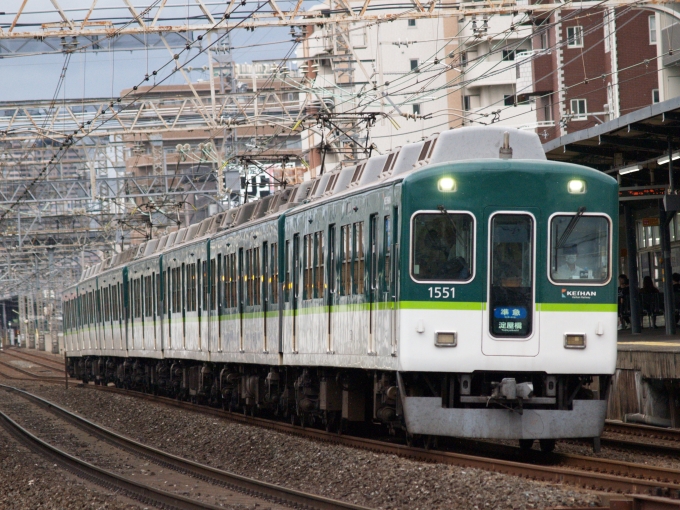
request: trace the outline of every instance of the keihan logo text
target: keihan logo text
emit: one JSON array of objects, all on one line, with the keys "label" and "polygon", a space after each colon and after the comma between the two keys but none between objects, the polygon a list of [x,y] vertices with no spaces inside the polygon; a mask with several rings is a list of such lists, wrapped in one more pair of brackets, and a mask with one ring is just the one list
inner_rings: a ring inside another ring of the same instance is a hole
[{"label": "keihan logo text", "polygon": [[562,298],[567,298],[567,297],[571,298],[580,299],[589,299],[592,297],[596,297],[596,291],[567,290],[563,288],[561,291],[562,295]]}]

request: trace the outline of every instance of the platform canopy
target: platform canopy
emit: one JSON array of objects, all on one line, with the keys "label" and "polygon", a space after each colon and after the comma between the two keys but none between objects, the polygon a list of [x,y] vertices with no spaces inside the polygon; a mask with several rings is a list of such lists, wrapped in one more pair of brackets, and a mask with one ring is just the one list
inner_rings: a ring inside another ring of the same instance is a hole
[{"label": "platform canopy", "polygon": [[[680,150],[680,96],[663,102],[654,104],[591,128],[573,132],[545,143],[543,147],[549,160],[568,162],[584,165],[599,169],[615,176],[620,175],[621,188],[658,186],[666,189],[669,183],[668,164],[663,158],[667,158],[669,151],[673,153]],[[675,170],[680,169],[680,154],[675,154],[676,160],[672,163]],[[680,182],[676,176],[675,187],[679,188]],[[623,193],[622,199],[627,198]]]}]

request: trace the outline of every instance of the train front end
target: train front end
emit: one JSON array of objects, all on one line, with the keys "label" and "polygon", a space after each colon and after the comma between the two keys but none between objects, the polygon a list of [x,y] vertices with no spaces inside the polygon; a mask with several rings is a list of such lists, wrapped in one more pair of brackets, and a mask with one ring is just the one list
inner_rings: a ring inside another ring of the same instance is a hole
[{"label": "train front end", "polygon": [[434,165],[405,177],[402,187],[402,209],[398,376],[403,413],[409,433],[477,438],[490,438],[550,441],[559,438],[600,436],[604,423],[607,391],[616,363],[617,323],[615,257],[618,226],[618,188],[615,180],[597,171],[580,166],[536,160],[480,159]]}]

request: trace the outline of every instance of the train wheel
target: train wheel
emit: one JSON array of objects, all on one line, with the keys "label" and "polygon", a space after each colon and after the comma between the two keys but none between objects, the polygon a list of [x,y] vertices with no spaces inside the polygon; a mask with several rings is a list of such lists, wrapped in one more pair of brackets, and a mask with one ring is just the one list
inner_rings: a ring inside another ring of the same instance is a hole
[{"label": "train wheel", "polygon": [[423,445],[426,450],[429,450],[437,447],[438,440],[437,436],[431,435],[425,435],[427,436],[423,436]]},{"label": "train wheel", "polygon": [[419,435],[417,434],[412,434],[408,432],[406,434],[406,443],[408,447],[416,447],[418,442],[419,442]]},{"label": "train wheel", "polygon": [[519,441],[519,445],[520,449],[525,450],[529,450],[532,448],[534,441],[533,439],[520,439]]},{"label": "train wheel", "polygon": [[543,439],[539,440],[540,450],[547,453],[555,451],[554,450],[556,445],[556,440],[552,439]]}]

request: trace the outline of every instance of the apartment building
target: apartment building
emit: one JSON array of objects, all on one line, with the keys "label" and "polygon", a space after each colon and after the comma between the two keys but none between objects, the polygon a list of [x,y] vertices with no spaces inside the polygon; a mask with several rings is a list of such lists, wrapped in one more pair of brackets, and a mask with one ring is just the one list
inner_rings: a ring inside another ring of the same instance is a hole
[{"label": "apartment building", "polygon": [[533,88],[525,91],[527,95],[533,96],[536,104],[537,120],[543,125],[536,131],[546,140],[572,132],[588,128],[671,97],[678,92],[667,87],[665,91],[660,88],[660,76],[664,75],[663,64],[659,58],[659,18],[653,11],[625,7],[619,8],[586,7],[579,9],[565,9],[550,15],[538,15],[533,18],[534,31],[532,41],[536,54],[532,62],[534,78]]},{"label": "apartment building", "polygon": [[[323,115],[327,119],[312,127],[302,138],[302,153],[309,151],[310,167],[327,167],[365,157],[370,152],[377,151],[381,153],[445,130],[463,125],[464,114],[460,89],[455,84],[459,81],[460,69],[455,63],[458,46],[458,20],[454,16],[435,19],[401,19],[393,15],[404,13],[402,8],[390,2],[373,0],[368,9],[369,14],[378,13],[384,17],[383,21],[367,24],[354,24],[330,26],[308,26],[297,56],[307,78],[302,97],[306,100],[306,119],[313,124],[314,118]],[[355,12],[361,12],[364,1],[346,2]],[[316,9],[330,12],[329,4],[320,4]]]}]

